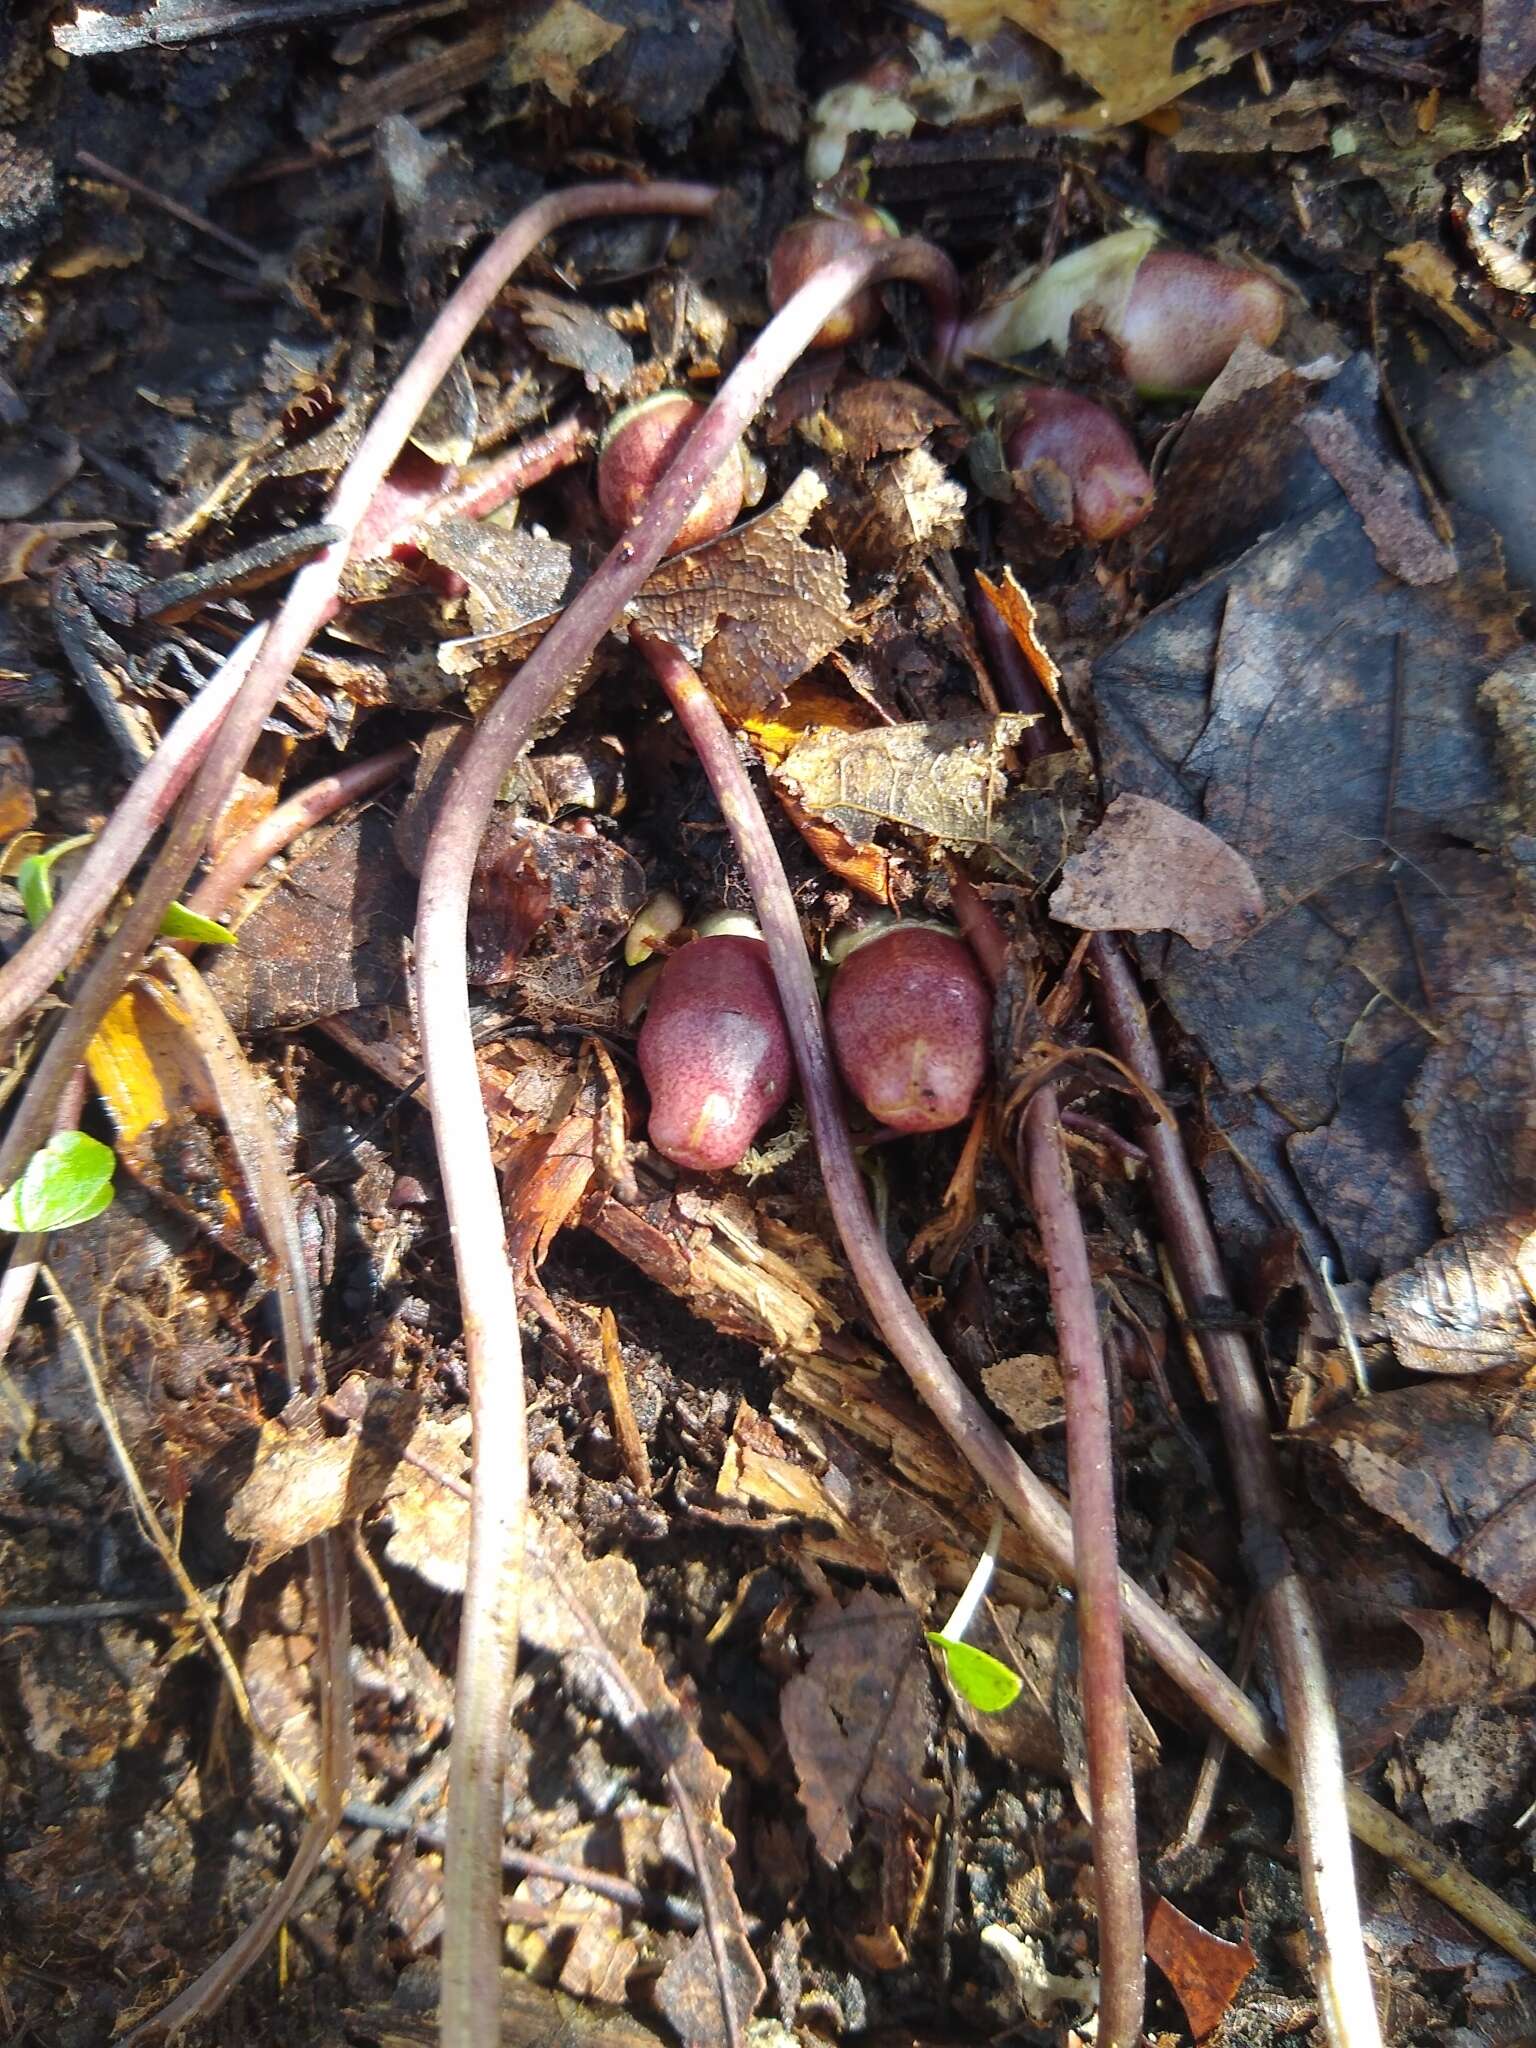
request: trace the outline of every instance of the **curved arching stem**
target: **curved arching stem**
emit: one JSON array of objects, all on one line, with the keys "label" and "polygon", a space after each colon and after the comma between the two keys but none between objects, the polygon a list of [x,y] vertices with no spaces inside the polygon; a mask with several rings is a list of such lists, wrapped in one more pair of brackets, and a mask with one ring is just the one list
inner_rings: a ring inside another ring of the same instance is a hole
[{"label": "curved arching stem", "polygon": [[516,1648],[527,1479],[523,1378],[516,1298],[471,1031],[465,961],[469,888],[478,849],[506,771],[667,551],[699,493],[833,310],[871,283],[905,277],[925,287],[942,336],[952,328],[958,303],[958,281],[946,257],[922,242],[898,241],[836,259],[801,289],[759,335],[700,418],[636,524],[611,552],[486,713],[456,772],[449,797],[431,835],[422,875],[416,936],[417,1004],[426,1080],[460,1291],[472,1418],[473,1504],[456,1691],[445,1879],[445,1926],[473,1929],[478,1947],[470,1969],[444,1951],[444,2038],[458,2048],[490,2048],[494,2041],[502,1798]]}]

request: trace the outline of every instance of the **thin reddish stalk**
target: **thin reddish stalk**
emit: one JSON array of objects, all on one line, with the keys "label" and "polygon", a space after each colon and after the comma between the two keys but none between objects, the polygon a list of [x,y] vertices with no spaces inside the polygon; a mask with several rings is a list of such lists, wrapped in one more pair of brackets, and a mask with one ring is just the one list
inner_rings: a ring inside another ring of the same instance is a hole
[{"label": "thin reddish stalk", "polygon": [[340,529],[339,538],[297,575],[175,818],[148,875],[119,926],[88,971],[19,1102],[0,1154],[0,1188],[8,1184],[44,1139],[60,1089],[155,937],[166,909],[182,890],[291,671],[334,599],[356,529],[429,399],[512,271],[543,237],[576,219],[598,214],[652,212],[703,214],[714,203],[713,189],[697,185],[662,183],[649,186],[590,185],[547,196],[520,214],[497,236],[449,298],[376,414],[326,507],[324,522]]},{"label": "thin reddish stalk", "polygon": [[97,927],[132,864],[163,821],[210,746],[217,727],[248,674],[266,628],[260,626],[248,633],[167,731],[148,763],[135,779],[46,919],[0,970],[0,1044],[4,1041],[65,970]]},{"label": "thin reddish stalk", "polygon": [[465,960],[468,895],[476,854],[506,770],[663,556],[698,495],[830,313],[859,290],[887,278],[913,278],[936,300],[941,335],[952,331],[958,285],[948,260],[923,243],[899,241],[831,263],[785,306],[742,358],[690,435],[650,499],[644,517],[612,551],[485,715],[456,772],[451,796],[432,833],[421,880],[416,942],[418,1012],[427,1085],[460,1290],[471,1402],[474,1495],[457,1679],[445,1878],[446,1926],[472,1929],[473,1952],[445,1949],[443,1983],[444,2038],[458,2048],[491,2048],[494,2042],[501,1820],[526,1502],[526,1433],[517,1306],[470,1025]]},{"label": "thin reddish stalk", "polygon": [[[1358,1798],[1345,1782],[1336,1719],[1316,1615],[1284,1538],[1286,1507],[1257,1370],[1245,1338],[1234,1332],[1202,1332],[1202,1348],[1218,1391],[1218,1405],[1245,1528],[1245,1547],[1264,1575],[1259,1590],[1285,1706],[1303,1888],[1312,1922],[1314,1973],[1325,2032],[1337,2048],[1378,2048],[1381,2034],[1364,1951],[1349,1834],[1360,1825]],[[1223,1266],[1181,1133],[1175,1123],[1149,1119],[1142,1134],[1155,1201],[1181,1288],[1192,1307],[1231,1305]],[[1160,1098],[1165,1084],[1161,1060],[1131,968],[1115,939],[1099,934],[1090,950],[1109,1041],[1118,1058]],[[1050,712],[1047,700],[997,610],[978,594],[975,617],[1004,700],[1021,713]],[[1034,752],[1050,751],[1056,735],[1047,722],[1024,735]]]},{"label": "thin reddish stalk", "polygon": [[187,901],[188,908],[211,919],[222,915],[267,862],[307,831],[349,803],[368,796],[395,780],[415,759],[415,748],[402,745],[313,781],[279,805],[232,843],[210,868]]},{"label": "thin reddish stalk", "polygon": [[[595,430],[579,412],[573,412],[541,433],[530,437],[497,457],[427,506],[415,525],[430,525],[443,518],[480,519],[578,459],[596,439]],[[392,543],[411,539],[410,524],[391,537]]]},{"label": "thin reddish stalk", "polygon": [[[1309,1913],[1322,2018],[1330,2041],[1352,2048],[1374,2048],[1381,2037],[1359,1918],[1341,1749],[1327,1663],[1312,1597],[1293,1560],[1285,1534],[1287,1504],[1271,1439],[1271,1424],[1256,1364],[1246,1338],[1236,1330],[1201,1329],[1199,1340],[1213,1380],[1244,1528],[1244,1549],[1259,1579],[1258,1588],[1285,1709],[1303,1890]],[[1175,1124],[1153,1121],[1142,1129],[1154,1198],[1179,1285],[1193,1313],[1218,1318],[1235,1315],[1223,1264],[1181,1133]],[[1166,1091],[1163,1065],[1132,970],[1117,940],[1099,934],[1091,954],[1107,1036],[1117,1055],[1160,1096]]]},{"label": "thin reddish stalk", "polygon": [[1081,1658],[1080,1693],[1084,1714],[1099,1928],[1100,2004],[1098,2040],[1131,2048],[1140,2035],[1145,1998],[1144,1938],[1121,1606],[1109,1389],[1087,1249],[1062,1132],[1056,1084],[1046,1082],[1026,1109],[1022,1129],[1031,1201],[1044,1252],[1058,1342],[1066,1416],[1069,1494]]}]

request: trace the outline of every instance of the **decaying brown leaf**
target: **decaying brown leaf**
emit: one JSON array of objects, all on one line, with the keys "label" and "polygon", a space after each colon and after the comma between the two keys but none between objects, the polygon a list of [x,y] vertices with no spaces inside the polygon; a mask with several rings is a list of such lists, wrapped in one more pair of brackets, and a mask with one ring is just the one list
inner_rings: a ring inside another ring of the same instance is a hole
[{"label": "decaying brown leaf", "polygon": [[1414,1371],[1454,1374],[1536,1366],[1536,1217],[1527,1214],[1465,1232],[1436,1245],[1406,1269],[1381,1282],[1372,1295],[1372,1305],[1386,1323],[1399,1363]]},{"label": "decaying brown leaf", "polygon": [[566,545],[523,525],[509,528],[484,521],[446,519],[426,525],[415,538],[421,553],[439,567],[461,578],[467,587],[467,608],[472,631],[477,634],[509,631],[559,608],[569,597],[573,580],[572,553]]},{"label": "decaying brown leaf", "polygon": [[908,833],[931,845],[985,858],[1012,878],[1038,879],[1058,865],[1067,848],[1076,809],[1067,792],[1024,788],[1008,772],[1007,752],[1032,721],[1012,713],[993,717],[978,713],[930,724],[912,723],[857,733],[813,731],[791,749],[774,778],[808,812],[836,826],[852,843],[871,843],[882,826]]},{"label": "decaying brown leaf", "polygon": [[1309,1427],[1301,1437],[1325,1448],[1363,1499],[1461,1570],[1479,1580],[1526,1621],[1536,1619],[1536,1390],[1509,1391],[1470,1380],[1446,1380],[1411,1385],[1348,1407]]},{"label": "decaying brown leaf", "polygon": [[561,104],[569,106],[579,93],[581,74],[623,38],[626,32],[624,24],[614,24],[577,0],[555,0],[527,27],[519,31],[510,41],[504,61],[504,75],[510,84],[542,83]]},{"label": "decaying brown leaf", "polygon": [[[777,705],[784,690],[846,639],[851,632],[842,559],[835,552],[814,547],[803,539],[805,526],[826,497],[826,485],[812,470],[797,476],[774,507],[712,543],[663,562],[628,610],[627,620],[642,631],[678,646],[695,664],[722,708],[738,719]],[[477,677],[467,691],[472,710],[480,713],[505,683],[504,665],[523,661],[553,621],[552,613],[513,630],[442,643],[438,663],[449,674]]]},{"label": "decaying brown leaf", "polygon": [[905,1816],[933,1818],[939,1809],[939,1788],[925,1776],[928,1751],[937,1727],[931,1669],[914,1615],[903,1599],[864,1588],[842,1606],[830,1595],[819,1601],[802,1634],[809,1653],[807,1669],[789,1681],[782,1694],[782,1721],[810,1826],[824,1861],[834,1868],[850,1853],[857,1826],[867,1822],[878,1834],[899,1828]]},{"label": "decaying brown leaf", "polygon": [[988,1397],[1015,1428],[1027,1434],[1059,1425],[1066,1415],[1060,1365],[1054,1354],[1023,1354],[999,1360],[982,1369],[982,1381]]},{"label": "decaying brown leaf", "polygon": [[1234,1943],[1214,1935],[1183,1914],[1162,1896],[1154,1898],[1146,1920],[1147,1954],[1170,1982],[1185,2012],[1196,2042],[1201,2042],[1216,2029],[1257,1960],[1245,1937]]},{"label": "decaying brown leaf", "polygon": [[1125,794],[1115,799],[1084,846],[1067,861],[1049,906],[1052,917],[1083,930],[1172,931],[1199,950],[1240,938],[1263,914],[1263,896],[1249,863],[1206,826],[1152,799]]}]

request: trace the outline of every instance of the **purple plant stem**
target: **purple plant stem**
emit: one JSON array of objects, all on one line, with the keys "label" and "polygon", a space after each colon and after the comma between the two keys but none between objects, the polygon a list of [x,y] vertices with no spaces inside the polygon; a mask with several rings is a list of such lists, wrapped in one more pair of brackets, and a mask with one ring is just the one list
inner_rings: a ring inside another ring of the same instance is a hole
[{"label": "purple plant stem", "polygon": [[404,744],[315,780],[279,805],[232,843],[210,868],[186,902],[188,908],[211,919],[223,915],[244,888],[274,856],[307,831],[348,804],[389,785],[415,758],[415,749]]},{"label": "purple plant stem", "polygon": [[598,213],[672,212],[695,215],[707,212],[716,197],[711,187],[660,183],[649,186],[578,186],[538,201],[503,229],[450,296],[376,414],[328,502],[323,521],[340,529],[339,538],[299,573],[267,631],[250,672],[227,712],[143,885],[72,997],[20,1101],[0,1151],[0,1186],[8,1185],[44,1138],[64,1078],[80,1061],[105,1015],[154,941],[164,912],[184,887],[282,688],[334,598],[356,529],[429,399],[510,274],[540,240],[571,221]]},{"label": "purple plant stem", "polygon": [[[1325,2033],[1336,2048],[1377,2048],[1381,2034],[1363,1946],[1349,1834],[1361,1826],[1360,1797],[1345,1781],[1336,1720],[1315,1611],[1284,1540],[1286,1508],[1259,1379],[1246,1339],[1234,1332],[1202,1332],[1202,1346],[1213,1380],[1250,1554],[1261,1561],[1265,1580],[1259,1587],[1285,1708],[1303,1888],[1312,1922],[1315,1978]],[[1181,1288],[1190,1307],[1231,1303],[1222,1262],[1178,1125],[1148,1119],[1142,1135],[1155,1202]],[[1099,934],[1089,949],[1108,1037],[1117,1056],[1160,1096],[1164,1085],[1163,1067],[1134,976],[1118,942]],[[1023,736],[1033,752],[1050,751],[1056,742],[1047,699],[995,607],[978,591],[974,615],[1002,697],[1014,710],[1046,716]]]},{"label": "purple plant stem", "polygon": [[[1055,1091],[1047,1083],[1029,1107],[1031,1188],[1047,1259],[1067,1398],[1072,1517],[1067,1553],[1075,1558],[1097,1893],[1101,1989],[1098,2038],[1109,2048],[1133,2048],[1139,2038],[1144,1999],[1143,1933],[1118,1574],[1107,1386],[1086,1249],[1056,1116]],[[826,1040],[819,995],[789,884],[765,818],[719,712],[694,670],[668,642],[634,636],[695,748],[739,853],[775,973],[828,1199],[850,1266],[879,1326],[926,1399],[941,1378],[957,1394],[959,1384],[918,1317],[887,1253],[857,1165]],[[922,1335],[918,1371],[911,1366],[913,1329]]]},{"label": "purple plant stem", "polygon": [[1066,1416],[1069,1492],[1081,1659],[1080,1694],[1084,1713],[1099,1931],[1101,1994],[1098,2039],[1117,2048],[1132,2048],[1139,2039],[1145,2000],[1144,1938],[1118,1563],[1112,1429],[1108,1382],[1088,1254],[1060,1121],[1057,1087],[1048,1081],[1031,1100],[1021,1123],[1029,1189],[1044,1255],[1057,1334]]},{"label": "purple plant stem", "polygon": [[471,1032],[465,969],[468,893],[477,851],[507,769],[665,553],[700,492],[831,312],[870,283],[903,276],[921,283],[935,304],[942,345],[952,330],[959,295],[954,269],[939,252],[920,242],[898,241],[838,259],[815,276],[762,331],[695,426],[630,532],[617,544],[484,716],[455,774],[451,795],[431,835],[421,880],[416,940],[418,1016],[427,1086],[459,1283],[472,1415],[473,1504],[457,1677],[445,1876],[446,1927],[466,1929],[473,1951],[445,1946],[442,1997],[445,2037],[456,2048],[493,2048],[500,1939],[497,1902],[508,1718],[515,1665],[527,1479],[523,1379],[516,1296]]},{"label": "purple plant stem", "polygon": [[95,930],[123,879],[192,776],[254,661],[265,627],[250,631],[174,722],[86,854],[67,889],[62,892],[51,913],[0,970],[0,1044],[59,977]]},{"label": "purple plant stem", "polygon": [[[426,526],[444,518],[479,519],[575,461],[596,441],[595,431],[579,412],[575,412],[488,462],[483,468],[428,505],[417,523]],[[408,524],[391,537],[391,544],[410,540],[413,534]]]},{"label": "purple plant stem", "polygon": [[[1360,1923],[1341,1749],[1329,1675],[1316,1610],[1286,1539],[1287,1502],[1271,1440],[1271,1424],[1256,1364],[1246,1338],[1239,1331],[1203,1329],[1198,1337],[1213,1381],[1244,1529],[1244,1550],[1254,1571],[1286,1715],[1303,1892],[1311,1919],[1314,1971],[1328,2040],[1354,2048],[1374,2048],[1381,2038]],[[1234,1311],[1222,1261],[1182,1136],[1176,1124],[1150,1120],[1143,1129],[1153,1195],[1179,1285],[1193,1314],[1220,1316]],[[1115,1054],[1160,1096],[1165,1090],[1164,1068],[1134,975],[1117,939],[1102,933],[1090,953],[1107,1035]]]}]

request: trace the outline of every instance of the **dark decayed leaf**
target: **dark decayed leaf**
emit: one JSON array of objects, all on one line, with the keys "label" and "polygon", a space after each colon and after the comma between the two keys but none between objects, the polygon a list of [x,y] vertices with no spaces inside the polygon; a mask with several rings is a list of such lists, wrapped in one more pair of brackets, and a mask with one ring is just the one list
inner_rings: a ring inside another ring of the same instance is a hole
[{"label": "dark decayed leaf", "polygon": [[571,550],[566,545],[523,526],[508,528],[480,521],[445,519],[426,525],[417,536],[420,550],[427,559],[461,577],[468,587],[468,611],[474,633],[508,631],[558,608],[570,595],[573,573]]},{"label": "dark decayed leaf", "polygon": [[1457,535],[1462,574],[1452,583],[1417,588],[1385,579],[1355,515],[1336,505],[1286,529],[1151,617],[1096,667],[1095,684],[1107,778],[1202,820],[1250,863],[1269,909],[1256,931],[1218,956],[1170,939],[1143,943],[1142,957],[1183,1026],[1199,1040],[1226,1091],[1257,1094],[1291,1125],[1282,1152],[1354,1278],[1372,1280],[1423,1252],[1451,1221],[1464,1228],[1536,1200],[1536,1151],[1529,1066],[1532,934],[1503,859],[1511,823],[1478,686],[1512,646],[1513,612],[1494,545],[1467,520]]},{"label": "dark decayed leaf", "polygon": [[830,1596],[819,1603],[802,1633],[810,1655],[806,1670],[785,1685],[781,1706],[782,1720],[807,1816],[824,1862],[835,1867],[849,1854],[859,1822],[892,1825],[904,1810],[935,1812],[937,1788],[925,1778],[928,1749],[936,1727],[931,1671],[914,1614],[902,1599],[864,1588],[842,1606]]},{"label": "dark decayed leaf", "polygon": [[636,367],[630,346],[601,311],[578,300],[558,297],[537,290],[521,290],[514,295],[525,329],[535,346],[551,361],[580,372],[589,390],[612,398],[624,390]]},{"label": "dark decayed leaf", "polygon": [[324,1418],[314,1397],[296,1396],[278,1417],[263,1425],[253,1467],[226,1512],[225,1528],[234,1539],[254,1545],[257,1569],[372,1507],[384,1494],[411,1433],[419,1404],[416,1394],[353,1374],[327,1402]]},{"label": "dark decayed leaf", "polygon": [[470,897],[468,938],[471,980],[480,986],[536,978],[546,1005],[581,994],[612,957],[645,898],[645,873],[635,858],[611,840],[509,815],[503,806],[493,820],[477,857]]},{"label": "dark decayed leaf", "polygon": [[326,836],[312,854],[296,862],[239,928],[240,944],[219,954],[205,977],[234,1029],[240,1033],[297,1026],[362,1006],[387,1003],[404,988],[404,944],[414,919],[414,890],[394,850],[389,818],[373,810]]},{"label": "dark decayed leaf", "polygon": [[1323,1446],[1364,1500],[1486,1587],[1526,1620],[1536,1620],[1536,1390],[1512,1391],[1465,1379],[1423,1383],[1376,1396],[1308,1427],[1301,1440]]}]

